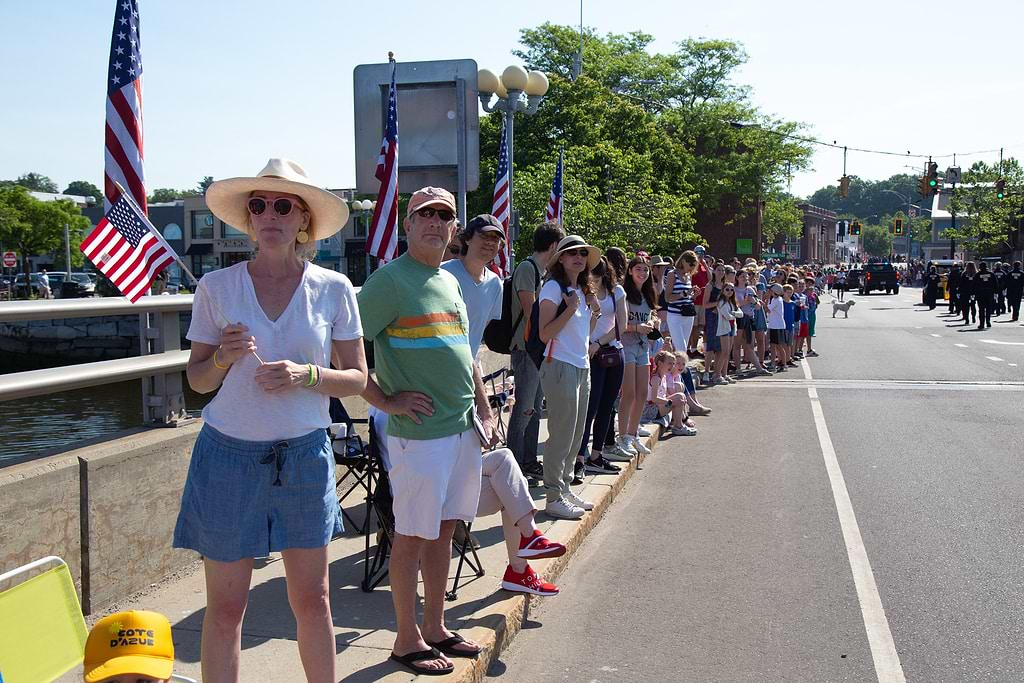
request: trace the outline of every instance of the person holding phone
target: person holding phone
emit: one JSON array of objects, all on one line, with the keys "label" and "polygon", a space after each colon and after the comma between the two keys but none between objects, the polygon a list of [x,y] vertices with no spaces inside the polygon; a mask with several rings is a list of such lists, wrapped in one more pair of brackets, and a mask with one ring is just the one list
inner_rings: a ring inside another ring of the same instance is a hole
[{"label": "person holding phone", "polygon": [[624,375],[619,412],[620,435],[616,443],[624,450],[628,449],[638,453],[649,454],[651,450],[639,440],[639,436],[649,436],[650,432],[642,428],[639,423],[646,399],[651,360],[649,335],[655,330],[654,315],[657,304],[656,296],[651,276],[651,268],[646,258],[636,256],[628,263],[624,286],[627,304],[627,324],[622,339],[624,351]]}]

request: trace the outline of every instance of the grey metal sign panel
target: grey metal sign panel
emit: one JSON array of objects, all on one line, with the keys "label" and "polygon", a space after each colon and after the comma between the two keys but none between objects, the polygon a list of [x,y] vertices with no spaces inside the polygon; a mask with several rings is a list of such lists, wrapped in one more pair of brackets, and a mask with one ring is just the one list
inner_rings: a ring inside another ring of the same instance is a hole
[{"label": "grey metal sign panel", "polygon": [[[454,192],[476,190],[479,185],[479,100],[477,80],[478,67],[474,59],[397,63],[396,81],[399,128],[399,191],[407,194],[426,185],[442,186]],[[356,66],[353,76],[353,88],[355,136],[356,187],[359,193],[373,194],[379,190],[379,183],[374,174],[382,140],[391,72],[389,63]],[[464,186],[460,188],[460,159]]]}]

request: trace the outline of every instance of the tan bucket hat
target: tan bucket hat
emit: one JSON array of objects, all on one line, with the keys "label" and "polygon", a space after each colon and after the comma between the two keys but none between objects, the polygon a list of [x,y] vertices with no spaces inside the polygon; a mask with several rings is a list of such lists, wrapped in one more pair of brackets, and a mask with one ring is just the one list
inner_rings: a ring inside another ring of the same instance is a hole
[{"label": "tan bucket hat", "polygon": [[283,158],[271,158],[263,169],[254,177],[237,177],[216,181],[209,186],[206,193],[206,202],[212,213],[226,223],[253,236],[247,202],[252,192],[259,191],[287,193],[299,196],[309,209],[311,216],[308,232],[311,241],[324,239],[338,232],[348,220],[349,210],[345,201],[336,195],[314,185],[304,170],[297,162]]},{"label": "tan bucket hat", "polygon": [[560,256],[563,252],[579,248],[584,248],[588,250],[587,266],[587,270],[592,270],[600,260],[603,251],[592,245],[587,244],[583,238],[577,235],[568,235],[558,243],[556,251],[547,264],[547,269],[551,269],[558,260]]}]

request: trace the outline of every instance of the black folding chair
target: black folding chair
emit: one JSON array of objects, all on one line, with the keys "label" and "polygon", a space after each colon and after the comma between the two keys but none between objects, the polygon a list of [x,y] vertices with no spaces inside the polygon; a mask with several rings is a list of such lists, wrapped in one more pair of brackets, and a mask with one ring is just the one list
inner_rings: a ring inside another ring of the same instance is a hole
[{"label": "black folding chair", "polygon": [[338,496],[338,504],[347,526],[354,529],[359,533],[365,534],[370,523],[370,514],[366,515],[362,524],[358,524],[343,506],[344,501],[355,491],[361,489],[365,492],[364,500],[369,496],[373,488],[375,472],[371,466],[366,447],[361,436],[357,433],[354,426],[356,422],[367,423],[365,419],[356,420],[350,417],[341,402],[332,396],[330,403],[332,447],[336,464],[344,468],[341,477],[337,479],[336,488]]},{"label": "black folding chair", "polygon": [[504,447],[507,443],[507,436],[505,410],[509,406],[514,390],[510,390],[508,386],[509,369],[505,367],[483,377],[483,382],[488,385],[489,393],[488,397],[489,403],[496,416],[499,439],[498,447]]},{"label": "black folding chair", "polygon": [[[388,564],[395,527],[390,481],[379,449],[379,439],[372,420],[368,420],[368,459],[371,475],[372,486],[367,499],[367,523],[365,527],[364,576],[361,587],[364,592],[372,592],[388,575]],[[454,546],[460,557],[452,589],[446,592],[446,599],[455,601],[462,577],[463,567],[468,566],[479,578],[484,575],[481,562],[470,538],[470,523],[462,543]],[[371,552],[372,525],[369,519],[376,519],[378,530],[376,546]]]}]

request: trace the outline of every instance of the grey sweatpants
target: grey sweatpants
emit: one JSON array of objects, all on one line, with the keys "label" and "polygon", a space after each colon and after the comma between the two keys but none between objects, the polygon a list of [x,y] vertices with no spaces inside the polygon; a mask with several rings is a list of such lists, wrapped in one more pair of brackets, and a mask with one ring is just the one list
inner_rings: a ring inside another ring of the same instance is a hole
[{"label": "grey sweatpants", "polygon": [[582,368],[554,359],[545,359],[540,368],[540,379],[547,405],[547,428],[548,434],[543,457],[544,481],[547,502],[553,502],[569,493],[575,460],[583,438],[590,391],[590,374],[588,368]]}]

